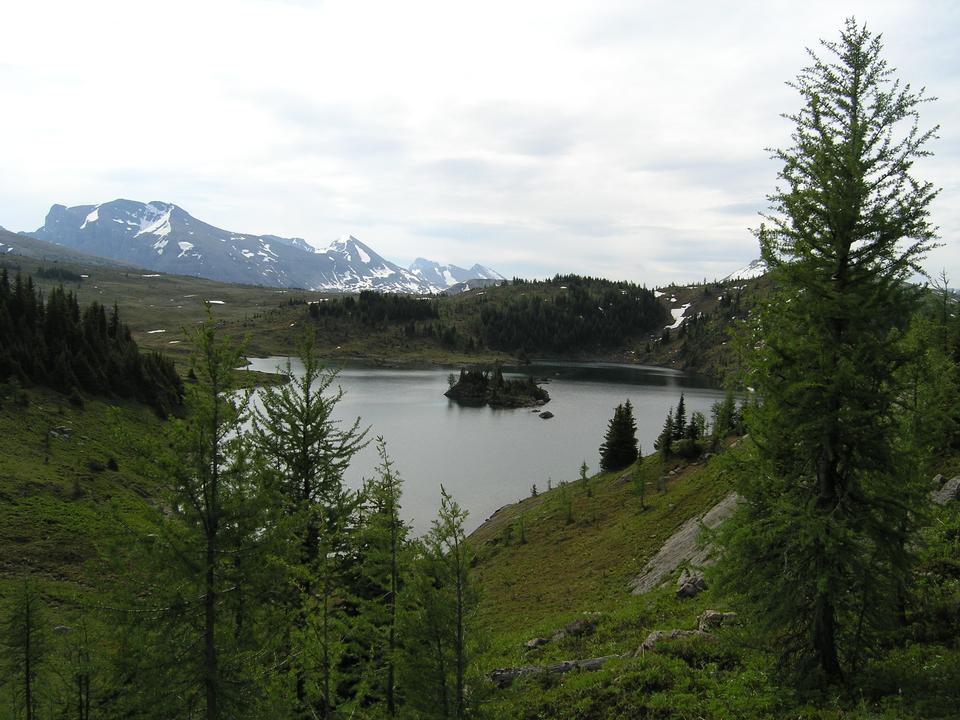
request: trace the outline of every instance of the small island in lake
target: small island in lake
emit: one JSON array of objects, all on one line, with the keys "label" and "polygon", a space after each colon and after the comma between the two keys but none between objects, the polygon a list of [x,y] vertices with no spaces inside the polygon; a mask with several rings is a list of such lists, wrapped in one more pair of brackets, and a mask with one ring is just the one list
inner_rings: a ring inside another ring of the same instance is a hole
[{"label": "small island in lake", "polygon": [[550,401],[548,392],[536,384],[532,377],[517,379],[505,379],[501,370],[498,366],[492,372],[485,370],[470,370],[462,369],[458,380],[454,382],[451,374],[451,386],[445,395],[456,402],[467,405],[487,405],[491,407],[512,408],[540,406]]}]

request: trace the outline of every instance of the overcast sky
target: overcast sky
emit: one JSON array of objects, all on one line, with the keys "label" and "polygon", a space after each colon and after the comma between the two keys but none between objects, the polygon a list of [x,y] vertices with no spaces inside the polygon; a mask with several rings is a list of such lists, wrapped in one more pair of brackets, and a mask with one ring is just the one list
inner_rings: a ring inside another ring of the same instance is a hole
[{"label": "overcast sky", "polygon": [[960,2],[689,2],[437,1],[192,0],[52,2],[33,0],[5,5],[0,30],[0,224],[15,231],[39,228],[50,204],[95,204],[119,197],[173,202],[210,224],[240,232],[300,236],[321,247],[348,232],[403,266],[418,256],[463,265],[481,262],[509,276],[541,277],[568,271],[655,284],[724,276],[759,255],[752,234],[779,169],[764,148],[789,145],[790,124],[779,116],[800,106],[797,93],[784,85],[807,63],[805,48],[837,37],[845,16],[852,14],[885,37],[886,57],[901,78],[941,98],[923,108],[922,123],[942,125],[932,158],[919,163],[916,174],[943,188],[932,210],[945,244],[926,263],[933,272],[943,267],[960,284],[960,181]]}]

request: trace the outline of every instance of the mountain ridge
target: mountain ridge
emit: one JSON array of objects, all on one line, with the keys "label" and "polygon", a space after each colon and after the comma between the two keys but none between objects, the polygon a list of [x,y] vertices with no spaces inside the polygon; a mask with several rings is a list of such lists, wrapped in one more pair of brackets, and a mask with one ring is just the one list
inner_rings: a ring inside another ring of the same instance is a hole
[{"label": "mountain ridge", "polygon": [[202,277],[219,281],[287,288],[349,292],[365,290],[414,294],[440,294],[452,286],[480,275],[484,278],[503,278],[498,273],[478,264],[469,270],[419,259],[424,267],[444,268],[431,277],[408,270],[386,259],[351,234],[342,235],[322,250],[299,237],[287,238],[272,234],[258,235],[224,230],[194,217],[178,205],[156,200],[146,203],[122,198],[96,205],[52,205],[41,228],[22,235],[95,255],[161,272]]}]

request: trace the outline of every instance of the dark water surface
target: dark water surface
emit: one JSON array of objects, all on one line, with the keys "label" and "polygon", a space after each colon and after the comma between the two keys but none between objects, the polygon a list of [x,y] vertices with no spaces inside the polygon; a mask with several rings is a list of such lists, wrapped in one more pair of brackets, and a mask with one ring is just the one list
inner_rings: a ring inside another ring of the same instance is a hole
[{"label": "dark water surface", "polygon": [[[359,415],[362,426],[370,426],[370,436],[382,435],[386,439],[388,452],[403,480],[403,513],[419,535],[428,529],[439,505],[441,483],[469,513],[468,531],[475,528],[500,507],[528,496],[534,482],[539,489],[578,477],[580,464],[585,460],[593,475],[599,467],[599,449],[615,406],[629,398],[633,405],[642,452],[650,453],[667,414],[684,392],[688,418],[697,409],[709,416],[710,406],[724,394],[704,380],[668,369],[607,364],[550,363],[509,370],[547,379],[551,401],[542,409],[554,412],[554,418],[545,421],[529,409],[501,409],[462,407],[444,397],[451,368],[415,370],[343,367],[336,382],[345,391],[335,416],[349,424]],[[351,487],[359,487],[364,477],[371,477],[378,462],[373,443],[353,460],[345,480]],[[252,359],[251,370],[274,371],[286,358]]]}]

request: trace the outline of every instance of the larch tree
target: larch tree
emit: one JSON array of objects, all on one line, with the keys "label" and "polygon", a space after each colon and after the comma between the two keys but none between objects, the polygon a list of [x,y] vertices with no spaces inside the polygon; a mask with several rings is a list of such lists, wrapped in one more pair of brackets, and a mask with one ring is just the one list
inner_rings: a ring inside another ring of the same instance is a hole
[{"label": "larch tree", "polygon": [[463,720],[472,713],[466,684],[477,639],[472,631],[479,597],[470,570],[474,555],[466,539],[464,524],[467,514],[441,486],[441,507],[431,529],[420,541],[410,581],[404,592],[404,612],[401,625],[403,633],[402,662],[398,668],[404,683],[407,707],[416,717]]},{"label": "larch tree", "polygon": [[23,707],[23,717],[30,720],[38,716],[39,696],[38,682],[43,666],[47,662],[50,648],[49,633],[44,605],[35,583],[26,579],[20,583],[13,596],[0,639],[0,650],[6,677],[10,681],[13,692],[13,707]]},{"label": "larch tree", "polygon": [[917,521],[923,495],[898,415],[904,389],[899,371],[908,358],[901,342],[919,294],[908,282],[936,238],[928,213],[938,190],[913,176],[914,162],[930,153],[926,147],[937,131],[918,128],[918,108],[930,98],[896,79],[882,56],[881,39],[850,18],[835,42],[822,41],[822,56],[810,50],[811,63],[790,85],[801,95],[802,109],[786,117],[794,124],[791,147],[773,152],[782,165],[766,223],[756,232],[776,289],[757,317],[754,361],[750,381],[761,401],[750,413],[748,429],[758,448],[758,464],[738,489],[746,501],[723,533],[722,586],[737,592],[789,666],[820,682],[835,683],[856,666],[878,633],[895,622],[910,564],[908,538]]},{"label": "larch tree", "polygon": [[335,681],[337,659],[343,650],[344,631],[341,603],[347,594],[346,565],[352,557],[348,537],[355,529],[359,497],[343,486],[343,474],[355,454],[366,445],[366,430],[361,429],[359,419],[344,427],[332,415],[343,391],[331,389],[337,374],[324,368],[316,354],[311,339],[307,338],[300,348],[299,359],[302,367],[295,371],[290,362],[282,371],[288,382],[263,389],[254,412],[253,441],[265,460],[267,483],[280,508],[270,526],[284,551],[282,562],[290,591],[283,593],[280,604],[286,608],[291,631],[288,641],[296,701],[295,714],[300,717],[331,716],[337,703]]},{"label": "larch tree", "polygon": [[262,606],[257,600],[270,581],[262,577],[267,517],[259,467],[254,461],[244,428],[249,397],[237,392],[232,373],[242,360],[242,349],[218,335],[215,324],[209,320],[189,333],[195,349],[191,369],[196,380],[187,386],[187,417],[171,422],[162,437],[142,439],[145,444],[156,443],[144,454],[145,472],[155,476],[163,491],[162,502],[150,507],[134,525],[122,520],[109,563],[124,582],[118,584],[114,619],[118,647],[115,682],[128,689],[118,699],[117,713],[143,718],[192,717],[208,719],[258,717],[266,625],[256,620]]},{"label": "larch tree", "polygon": [[397,689],[399,594],[408,574],[409,544],[409,526],[400,518],[400,504],[402,481],[387,453],[385,440],[378,436],[376,444],[380,462],[375,477],[365,482],[364,495],[365,518],[360,531],[360,553],[359,574],[364,587],[359,605],[360,632],[366,655],[363,665],[364,693],[368,703],[382,705],[387,717],[394,717],[398,714],[399,699]]}]

